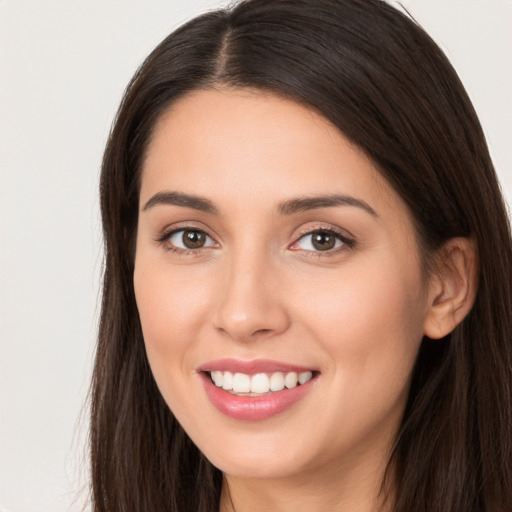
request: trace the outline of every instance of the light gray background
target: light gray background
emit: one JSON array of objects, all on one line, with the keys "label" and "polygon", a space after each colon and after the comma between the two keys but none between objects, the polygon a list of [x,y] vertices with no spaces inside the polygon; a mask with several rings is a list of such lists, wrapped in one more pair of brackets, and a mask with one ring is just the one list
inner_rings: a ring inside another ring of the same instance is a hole
[{"label": "light gray background", "polygon": [[[59,512],[80,510],[87,494],[79,491],[87,482],[87,462],[85,451],[87,412],[83,409],[89,380],[98,314],[99,278],[102,259],[97,190],[101,153],[125,84],[150,50],[178,24],[206,9],[229,3],[212,0],[165,1],[103,0],[0,0],[0,511],[5,512]],[[512,106],[512,0],[404,0],[404,4],[448,54],[466,86],[480,116],[507,198],[512,201],[512,163],[511,138]]]}]

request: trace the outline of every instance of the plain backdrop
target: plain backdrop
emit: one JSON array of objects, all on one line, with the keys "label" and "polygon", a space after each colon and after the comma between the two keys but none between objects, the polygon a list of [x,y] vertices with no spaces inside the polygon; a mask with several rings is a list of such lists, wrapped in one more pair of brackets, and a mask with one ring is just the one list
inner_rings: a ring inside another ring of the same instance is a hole
[{"label": "plain backdrop", "polygon": [[[86,501],[87,465],[86,451],[87,413],[85,403],[92,363],[99,308],[98,303],[102,255],[97,190],[101,154],[124,87],[147,53],[177,25],[204,10],[229,3],[212,0],[59,0],[0,0],[0,511],[5,512],[51,512],[78,511]],[[463,80],[479,114],[507,198],[512,201],[512,0],[403,0],[403,4],[444,49]]]}]

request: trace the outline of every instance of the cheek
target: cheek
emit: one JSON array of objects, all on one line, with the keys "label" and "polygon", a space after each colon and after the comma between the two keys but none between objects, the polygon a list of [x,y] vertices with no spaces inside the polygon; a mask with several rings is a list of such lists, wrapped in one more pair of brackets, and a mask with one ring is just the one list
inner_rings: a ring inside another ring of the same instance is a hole
[{"label": "cheek", "polygon": [[194,344],[202,327],[202,321],[205,317],[205,308],[207,301],[207,286],[203,286],[205,276],[194,276],[190,269],[172,267],[161,261],[155,261],[141,255],[136,262],[134,276],[135,295],[148,357],[152,370],[159,386],[172,379],[177,374],[169,369],[183,370],[188,367],[185,359],[187,352]]},{"label": "cheek", "polygon": [[316,339],[320,340],[331,357],[333,367],[343,368],[343,375],[366,376],[365,382],[372,382],[381,377],[385,383],[395,374],[402,381],[409,375],[422,339],[425,305],[420,274],[408,265],[394,265],[383,260],[373,265],[362,262],[332,275],[328,281],[316,283],[314,294],[305,293],[305,286],[296,292],[301,296],[301,311]]},{"label": "cheek", "polygon": [[136,264],[134,275],[134,288],[148,360],[156,383],[165,401],[177,418],[189,418],[192,424],[201,424],[200,412],[193,407],[183,397],[189,397],[188,378],[193,372],[193,366],[189,360],[190,354],[197,341],[201,327],[201,321],[204,317],[205,289],[183,269],[172,269],[158,261],[144,260],[141,256]]},{"label": "cheek", "polygon": [[424,303],[422,298],[420,282],[416,272],[394,271],[392,266],[374,266],[352,266],[349,272],[339,272],[337,279],[331,278],[330,283],[317,283],[317,292],[314,297],[303,294],[302,308],[304,323],[309,329],[308,337],[317,341],[320,350],[328,356],[325,372],[334,398],[325,405],[324,414],[332,424],[343,425],[347,435],[346,439],[338,438],[339,428],[330,431],[329,440],[333,447],[347,439],[355,440],[374,430],[376,425],[382,426],[382,432],[393,432],[403,412],[408,394],[410,378],[422,338]]},{"label": "cheek", "polygon": [[151,251],[141,250],[136,260],[134,275],[134,287],[137,305],[144,332],[148,339],[153,340],[167,337],[168,341],[182,339],[185,334],[193,332],[196,326],[199,326],[201,317],[200,313],[203,309],[206,302],[206,284],[207,274],[204,270],[186,266],[172,265],[159,255],[153,255]]}]

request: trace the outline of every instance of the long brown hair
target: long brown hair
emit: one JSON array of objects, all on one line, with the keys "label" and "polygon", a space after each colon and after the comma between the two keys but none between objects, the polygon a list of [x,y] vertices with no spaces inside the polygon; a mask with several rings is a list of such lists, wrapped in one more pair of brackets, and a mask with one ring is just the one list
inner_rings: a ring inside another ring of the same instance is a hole
[{"label": "long brown hair", "polygon": [[408,402],[390,462],[398,491],[394,512],[503,512],[512,506],[512,244],[506,211],[480,124],[460,80],[442,52],[413,20],[380,0],[245,0],[228,9],[208,13],[185,24],[165,39],[148,57],[128,86],[105,151],[100,186],[105,249],[105,263],[101,320],[92,388],[91,446],[92,486],[94,512],[218,511],[222,475],[194,446],[159,394],[147,362],[133,288],[134,243],[137,226],[138,186],[141,164],[155,122],[170,104],[191,90],[219,86],[254,88],[272,92],[311,107],[327,118],[366,153],[410,208],[425,257],[452,237],[473,237],[479,256],[479,289],[473,309],[455,331],[440,342],[424,339],[416,363]]}]

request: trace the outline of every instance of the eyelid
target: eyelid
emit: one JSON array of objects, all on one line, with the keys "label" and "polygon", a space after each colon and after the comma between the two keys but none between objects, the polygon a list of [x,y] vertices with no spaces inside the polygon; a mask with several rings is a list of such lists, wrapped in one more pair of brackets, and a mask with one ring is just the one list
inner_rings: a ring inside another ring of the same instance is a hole
[{"label": "eyelid", "polygon": [[[185,222],[187,221],[168,226],[161,230],[153,240],[163,246],[167,250],[186,255],[190,254],[193,255],[198,255],[205,251],[219,246],[216,237],[212,236],[206,228],[198,226],[195,222]],[[203,233],[209,239],[214,243],[212,244],[194,249],[178,247],[170,243],[170,238],[182,231],[195,231]]]},{"label": "eyelid", "polygon": [[[306,253],[314,254],[315,257],[324,255],[325,256],[336,254],[347,249],[352,249],[355,245],[355,237],[347,231],[330,224],[315,224],[302,227],[294,237],[295,240],[289,248],[296,251],[302,251]],[[293,248],[300,240],[309,235],[312,235],[319,232],[331,234],[342,242],[342,246],[324,251],[316,250],[310,250],[297,248]]]},{"label": "eyelid", "polygon": [[[306,253],[310,256],[319,257],[333,255],[348,249],[352,249],[355,245],[355,237],[347,231],[331,224],[321,223],[317,223],[302,227],[294,236],[294,241],[289,247],[290,250]],[[187,222],[185,221],[163,228],[154,240],[163,246],[167,250],[184,254],[189,254],[198,255],[203,252],[221,246],[214,235],[213,237],[207,228],[198,225],[194,222]],[[295,248],[294,247],[300,240],[309,235],[312,235],[319,232],[331,234],[342,242],[342,246],[336,248],[328,249],[324,251]],[[188,230],[193,231],[203,232],[213,243],[196,249],[182,248],[169,243],[169,239],[177,233]]]},{"label": "eyelid", "polygon": [[[209,247],[215,246],[215,242],[208,234],[201,230],[195,229],[186,229],[178,229],[171,232],[169,234],[166,238],[173,246],[182,250],[198,250],[203,249]],[[186,233],[184,232],[202,233],[205,237],[205,245],[198,247],[195,249],[184,247],[179,247],[175,241],[171,241],[181,233]]]}]

